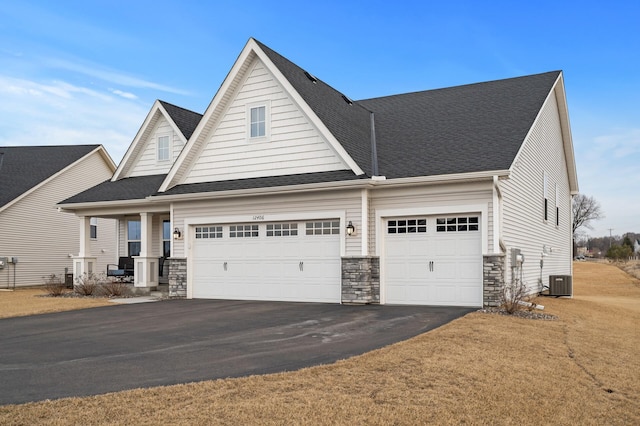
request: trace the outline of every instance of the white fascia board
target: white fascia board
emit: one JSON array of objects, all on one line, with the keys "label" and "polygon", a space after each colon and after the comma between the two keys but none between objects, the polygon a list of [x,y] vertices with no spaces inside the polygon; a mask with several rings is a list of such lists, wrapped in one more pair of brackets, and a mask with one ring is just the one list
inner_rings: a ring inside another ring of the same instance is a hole
[{"label": "white fascia board", "polygon": [[563,137],[563,145],[570,185],[570,193],[575,196],[579,191],[578,178],[571,129],[564,83],[563,73],[561,72],[554,86],[554,90],[556,97],[559,111],[559,116],[561,125],[561,129]]},{"label": "white fascia board", "polygon": [[178,171],[188,166],[185,162],[189,154],[193,149],[197,149],[199,143],[205,143],[201,139],[204,137],[203,132],[208,122],[223,100],[225,95],[230,89],[237,77],[241,69],[249,58],[251,53],[257,45],[253,39],[250,39],[245,46],[235,62],[233,66],[215,95],[197,126],[188,142],[183,149],[170,170],[158,191],[163,192],[171,187]]},{"label": "white fascia board", "polygon": [[160,202],[191,201],[211,199],[216,199],[276,194],[280,195],[305,192],[315,192],[339,189],[360,189],[370,185],[369,179],[361,179],[359,180],[330,182],[296,185],[268,187],[264,188],[254,188],[238,190],[229,190],[223,191],[168,195],[155,195],[146,197],[151,202]]},{"label": "white fascia board", "polygon": [[58,209],[63,212],[72,212],[78,214],[82,211],[83,213],[87,211],[93,212],[95,216],[107,216],[127,214],[131,213],[169,211],[169,204],[164,205],[156,204],[151,204],[147,199],[126,200],[104,201],[94,202],[74,203],[61,205],[57,205]]},{"label": "white fascia board", "polygon": [[115,168],[115,165],[106,151],[104,147],[101,145],[77,160],[28,190],[3,206],[0,206],[0,213],[27,196],[33,193],[43,186],[55,179],[85,159],[97,152],[100,154],[103,159],[107,162],[110,167]]},{"label": "white fascia board", "polygon": [[[142,138],[142,137],[157,111],[160,109],[161,105],[159,101],[160,100],[156,100],[153,105],[146,117],[144,121],[126,152],[111,180],[113,183],[120,178],[126,165],[134,159],[131,158]],[[169,115],[162,109],[167,117]]]},{"label": "white fascia board", "polygon": [[284,194],[307,192],[315,192],[344,189],[361,189],[381,187],[394,187],[433,184],[441,184],[461,182],[470,182],[487,180],[492,181],[493,176],[508,177],[508,170],[495,171],[429,176],[381,180],[371,179],[359,179],[347,181],[326,182],[296,185],[278,186],[262,188],[254,188],[235,190],[168,195],[153,195],[145,198],[151,202],[162,202],[189,201],[241,197],[257,195]]},{"label": "white fascia board", "polygon": [[323,134],[335,152],[356,175],[361,175],[365,173],[347,152],[326,126],[317,116],[291,84],[284,76],[263,51],[262,51],[252,38],[249,42],[252,44],[256,54],[262,61],[268,69],[275,77],[278,82],[282,85],[289,96],[293,99],[296,104],[311,121],[316,128]]},{"label": "white fascia board", "polygon": [[373,186],[378,187],[390,187],[416,185],[439,184],[492,180],[495,175],[501,178],[507,178],[510,174],[510,170],[495,170],[493,171],[489,171],[465,173],[441,175],[412,177],[381,180],[379,180],[372,178],[370,181]]},{"label": "white fascia board", "polygon": [[173,130],[179,137],[181,141],[185,144],[186,144],[187,140],[171,116],[162,105],[159,101],[155,101],[158,102],[158,108],[163,114],[169,123]]},{"label": "white fascia board", "polygon": [[570,193],[573,195],[578,194],[577,172],[574,152],[567,107],[563,76],[561,71],[559,75],[538,112],[521,145],[510,167],[509,171],[511,172],[517,163],[524,149],[524,145],[528,140],[542,113],[552,96],[556,98],[563,142],[563,148],[565,153],[566,165],[570,183]]}]

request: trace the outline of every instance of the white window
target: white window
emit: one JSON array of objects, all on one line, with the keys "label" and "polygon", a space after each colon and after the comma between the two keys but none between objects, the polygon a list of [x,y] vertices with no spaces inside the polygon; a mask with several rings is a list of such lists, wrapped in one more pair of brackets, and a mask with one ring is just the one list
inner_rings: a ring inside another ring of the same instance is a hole
[{"label": "white window", "polygon": [[387,230],[388,234],[394,234],[417,233],[423,233],[427,232],[427,222],[426,218],[419,218],[415,219],[399,219],[389,220],[387,224]]},{"label": "white window", "polygon": [[436,218],[436,232],[473,232],[479,230],[479,216],[472,216],[470,217],[462,217],[440,218]]},{"label": "white window", "polygon": [[259,237],[258,225],[252,225],[248,224],[246,225],[231,225],[229,231],[229,237],[232,238]]},{"label": "white window", "polygon": [[543,209],[544,209],[543,213],[543,217],[545,222],[548,221],[548,176],[546,172],[545,172],[543,176],[543,192],[544,202]]},{"label": "white window", "polygon": [[141,249],[141,222],[138,220],[129,220],[127,223],[127,240],[128,256],[139,256]]},{"label": "white window", "polygon": [[170,140],[169,136],[159,136],[157,139],[157,157],[158,161],[170,161]]},{"label": "white window", "polygon": [[292,236],[298,236],[298,227],[297,223],[277,223],[275,224],[267,224],[266,229],[266,236],[269,237]]},{"label": "white window", "polygon": [[266,106],[259,106],[250,108],[250,134],[251,138],[262,137],[266,136]]},{"label": "white window", "polygon": [[98,219],[95,217],[91,217],[90,220],[90,238],[93,239],[97,239],[97,231]]},{"label": "white window", "polygon": [[555,186],[556,203],[555,201],[556,209],[556,226],[559,226],[560,224],[560,212],[559,205],[560,203],[559,188],[557,183]]},{"label": "white window", "polygon": [[306,235],[325,235],[340,234],[340,221],[319,221],[317,222],[306,222]]},{"label": "white window", "polygon": [[205,226],[201,227],[195,227],[195,238],[198,239],[218,238],[223,238],[223,233],[222,226]]}]

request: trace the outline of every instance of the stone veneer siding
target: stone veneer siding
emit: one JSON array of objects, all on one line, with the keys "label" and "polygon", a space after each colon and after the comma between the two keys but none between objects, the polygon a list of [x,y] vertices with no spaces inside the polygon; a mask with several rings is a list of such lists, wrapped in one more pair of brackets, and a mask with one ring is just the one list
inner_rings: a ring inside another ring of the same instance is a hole
[{"label": "stone veneer siding", "polygon": [[376,304],[380,304],[380,262],[378,257],[342,257],[342,303],[359,304],[368,304],[372,303]]},{"label": "stone veneer siding", "polygon": [[502,292],[504,285],[504,277],[506,256],[503,254],[496,254],[492,255],[483,255],[483,305],[492,307],[499,306]]},{"label": "stone veneer siding", "polygon": [[187,298],[187,258],[170,258],[166,260],[169,262],[169,273],[168,277],[169,287],[169,296],[174,297]]}]

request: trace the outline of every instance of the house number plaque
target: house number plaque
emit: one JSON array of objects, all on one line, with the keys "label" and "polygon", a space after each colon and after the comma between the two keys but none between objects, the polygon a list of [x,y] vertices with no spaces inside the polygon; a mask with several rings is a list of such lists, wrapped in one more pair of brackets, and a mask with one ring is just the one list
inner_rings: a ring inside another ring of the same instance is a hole
[{"label": "house number plaque", "polygon": [[253,218],[254,221],[263,221],[264,219],[264,215],[254,215]]}]

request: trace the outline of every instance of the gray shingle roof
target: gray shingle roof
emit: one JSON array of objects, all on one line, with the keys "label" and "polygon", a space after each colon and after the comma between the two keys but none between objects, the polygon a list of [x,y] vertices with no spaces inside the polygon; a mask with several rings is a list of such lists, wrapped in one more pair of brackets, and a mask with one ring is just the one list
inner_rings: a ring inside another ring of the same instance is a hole
[{"label": "gray shingle roof", "polygon": [[166,174],[154,175],[124,178],[114,182],[108,180],[71,197],[57,204],[69,204],[93,202],[135,200],[143,199],[150,195],[156,193],[166,176]]},{"label": "gray shingle roof", "polygon": [[162,105],[185,137],[188,140],[191,136],[202,118],[202,114],[185,109],[161,100],[159,101]]},{"label": "gray shingle roof", "polygon": [[375,121],[378,157],[380,173],[388,178],[437,175],[509,169],[535,119],[561,71],[555,71],[535,75],[447,88],[358,101],[361,105],[375,112]]},{"label": "gray shingle roof", "polygon": [[72,145],[68,146],[32,146],[0,147],[1,158],[0,175],[0,208],[24,193],[41,183],[55,174],[99,147],[101,145]]},{"label": "gray shingle roof", "polygon": [[306,76],[304,70],[268,47],[256,40],[258,44],[269,58],[273,62],[324,124],[354,160],[366,174],[371,175],[371,149],[370,112],[355,102],[350,105],[342,98],[343,94],[325,83],[318,78],[315,83]]},{"label": "gray shingle roof", "polygon": [[[560,71],[461,86],[369,99],[347,103],[340,92],[318,79],[312,81],[304,70],[260,42],[255,41],[366,174],[359,177],[348,171],[316,173],[180,185],[162,193],[168,195],[259,188],[360,179],[372,175],[370,112],[375,114],[376,140],[380,175],[392,178],[452,174],[509,169],[536,117],[559,75]],[[106,182],[62,202],[61,204],[100,201],[141,199],[156,194],[165,174],[124,179],[114,182]],[[200,114],[160,101],[186,137],[190,137],[201,119]]]}]

